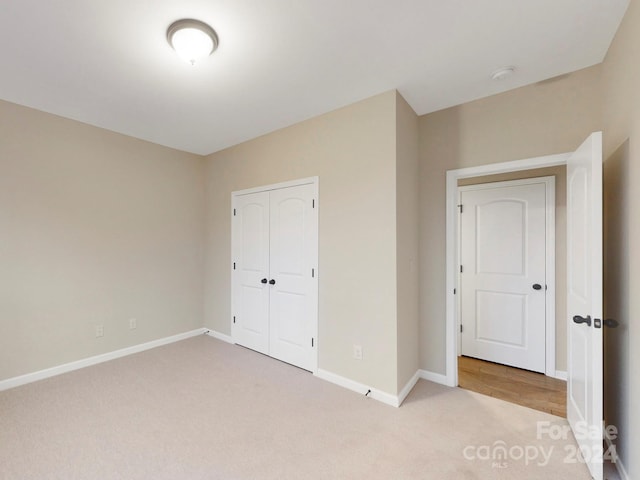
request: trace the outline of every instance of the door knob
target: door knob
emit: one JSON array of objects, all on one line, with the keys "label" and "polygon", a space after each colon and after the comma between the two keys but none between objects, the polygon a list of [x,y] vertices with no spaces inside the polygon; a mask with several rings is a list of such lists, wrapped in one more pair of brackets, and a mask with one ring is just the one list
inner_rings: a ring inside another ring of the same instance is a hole
[{"label": "door knob", "polygon": [[534,290],[541,290],[542,288],[542,286],[541,285],[536,283],[537,284],[533,284],[533,286],[532,286]]},{"label": "door knob", "polygon": [[579,324],[585,323],[587,326],[591,326],[591,318],[588,314],[586,318],[578,315],[577,315],[573,317],[573,319],[574,323]]},{"label": "door knob", "polygon": [[262,284],[266,284],[268,280],[265,278],[264,277],[261,281]]},{"label": "door knob", "polygon": [[274,279],[270,279],[272,280],[269,280],[269,284],[271,285],[275,285],[276,283],[276,281]]}]

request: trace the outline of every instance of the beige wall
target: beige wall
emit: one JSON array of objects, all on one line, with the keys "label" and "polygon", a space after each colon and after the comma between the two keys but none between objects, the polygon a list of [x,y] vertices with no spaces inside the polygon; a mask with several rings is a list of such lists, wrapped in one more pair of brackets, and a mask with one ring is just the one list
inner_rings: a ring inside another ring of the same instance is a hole
[{"label": "beige wall", "polygon": [[556,370],[566,372],[567,342],[566,305],[566,266],[567,262],[566,251],[566,166],[552,167],[463,179],[458,181],[459,186],[539,177],[548,176],[555,176],[555,197],[556,203],[555,214],[556,243],[555,250],[556,288],[556,304],[555,308],[556,326]]},{"label": "beige wall", "polygon": [[422,369],[441,374],[445,374],[445,174],[447,170],[574,151],[590,133],[602,129],[600,90],[601,86],[600,67],[596,66],[561,77],[420,117],[420,350],[420,364]]},{"label": "beige wall", "polygon": [[640,415],[636,409],[640,396],[640,350],[637,345],[640,334],[640,243],[640,216],[636,207],[640,204],[640,63],[640,2],[632,0],[627,13],[603,63],[604,155],[605,233],[605,316],[619,320],[620,328],[605,330],[605,417],[608,423],[618,426],[620,434],[617,444],[618,452],[630,478],[640,478]]},{"label": "beige wall", "polygon": [[[210,155],[206,163],[206,231],[205,325],[224,334],[230,334],[230,211],[231,191],[319,175],[319,368],[393,394],[397,393],[396,265],[396,92],[392,91]],[[353,343],[363,346],[363,360],[352,359]]]},{"label": "beige wall", "polygon": [[[0,380],[194,329],[202,326],[203,193],[203,162],[201,158],[9,103],[0,103],[0,212]],[[104,324],[104,338],[95,338],[96,324]],[[137,318],[137,330],[128,330],[129,318]]]},{"label": "beige wall", "polygon": [[397,311],[398,391],[402,390],[419,368],[419,346],[418,342],[419,320],[419,298],[418,255],[419,251],[417,218],[418,214],[418,116],[398,92],[396,98],[397,111],[396,116],[396,167],[397,201],[396,209],[397,253]]}]

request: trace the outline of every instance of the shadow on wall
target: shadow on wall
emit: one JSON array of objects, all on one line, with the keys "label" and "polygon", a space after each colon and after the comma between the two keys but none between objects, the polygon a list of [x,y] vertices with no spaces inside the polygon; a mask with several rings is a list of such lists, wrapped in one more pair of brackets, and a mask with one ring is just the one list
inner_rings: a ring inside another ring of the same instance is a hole
[{"label": "shadow on wall", "polygon": [[[604,329],[604,410],[606,424],[615,426],[631,425],[630,418],[631,406],[623,404],[630,396],[625,390],[629,386],[630,372],[626,371],[630,365],[629,334],[629,303],[630,295],[629,235],[628,229],[631,205],[630,196],[631,191],[629,165],[630,158],[629,149],[628,139],[604,162],[604,317],[618,319],[619,327],[615,329]],[[629,452],[618,451],[622,458],[629,458]],[[624,436],[630,433],[621,431],[620,434]]]},{"label": "shadow on wall", "polygon": [[420,365],[422,369],[444,375],[452,373],[446,371],[446,283],[446,259],[445,255],[446,247],[446,172],[450,169],[461,168],[462,156],[460,149],[462,142],[460,110],[455,107],[420,118],[419,204],[420,228],[419,234],[420,256],[420,292],[419,296],[420,308]]}]

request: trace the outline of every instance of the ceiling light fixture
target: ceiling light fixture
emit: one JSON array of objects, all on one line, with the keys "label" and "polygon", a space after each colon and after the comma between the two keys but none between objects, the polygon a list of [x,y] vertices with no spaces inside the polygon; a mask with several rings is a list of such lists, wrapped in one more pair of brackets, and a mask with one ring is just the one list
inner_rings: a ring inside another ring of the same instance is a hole
[{"label": "ceiling light fixture", "polygon": [[511,66],[506,66],[508,67],[503,67],[497,70],[491,74],[491,79],[493,80],[500,81],[505,79],[513,75],[515,71],[515,67]]},{"label": "ceiling light fixture", "polygon": [[167,34],[167,41],[181,58],[193,65],[198,61],[207,57],[213,53],[218,46],[218,37],[215,31],[210,26],[203,22],[192,19],[182,19],[173,23],[168,27]]}]

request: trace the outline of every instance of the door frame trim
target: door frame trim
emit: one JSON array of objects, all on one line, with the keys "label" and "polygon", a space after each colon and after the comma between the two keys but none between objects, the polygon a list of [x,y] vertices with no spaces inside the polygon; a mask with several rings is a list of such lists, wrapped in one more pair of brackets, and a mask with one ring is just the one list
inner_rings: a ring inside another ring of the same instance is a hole
[{"label": "door frame trim", "polygon": [[[556,317],[555,313],[556,303],[556,274],[555,270],[556,256],[556,232],[555,225],[556,203],[555,192],[556,182],[555,176],[539,176],[514,180],[487,182],[457,187],[458,193],[458,204],[462,203],[460,199],[463,191],[476,191],[499,187],[521,186],[539,184],[544,184],[545,188],[545,280],[546,286],[545,297],[545,376],[556,376]],[[457,297],[456,308],[456,317],[458,337],[457,346],[457,354],[461,353],[461,337],[460,326],[461,322],[460,305],[462,294]],[[461,253],[462,239],[460,233],[460,215],[458,215],[457,251],[458,259]],[[457,285],[460,285],[461,279],[458,271]]]},{"label": "door frame trim", "polygon": [[[458,262],[457,240],[458,236],[458,180],[466,178],[555,166],[566,165],[570,153],[559,154],[525,159],[450,170],[446,171],[446,304],[446,371],[445,375],[448,386],[458,386],[457,343],[458,334],[457,321],[458,310],[457,305],[457,295],[454,293],[458,287],[458,270],[456,266]],[[556,376],[554,371],[552,376]]]},{"label": "door frame trim", "polygon": [[317,176],[294,180],[250,188],[231,192],[232,205],[235,197],[243,195],[262,192],[303,185],[310,184],[315,184],[315,196],[318,192],[319,177]]},{"label": "door frame trim", "polygon": [[315,340],[313,344],[312,363],[310,371],[315,375],[318,371],[319,365],[319,349],[318,347],[319,337],[319,257],[319,176],[305,178],[234,191],[231,192],[231,242],[230,273],[231,277],[230,306],[230,315],[229,320],[230,324],[231,338],[236,345],[235,330],[233,321],[234,311],[234,297],[235,293],[234,270],[233,266],[234,262],[234,247],[235,243],[233,223],[234,210],[236,207],[235,199],[240,196],[255,193],[266,192],[291,187],[306,185],[313,185],[313,194],[315,201],[315,206],[313,210],[314,226],[315,230],[313,250],[315,255],[312,261],[315,265],[315,274],[313,278],[314,283],[311,292],[312,315],[311,324],[312,335]]}]

